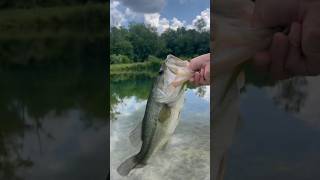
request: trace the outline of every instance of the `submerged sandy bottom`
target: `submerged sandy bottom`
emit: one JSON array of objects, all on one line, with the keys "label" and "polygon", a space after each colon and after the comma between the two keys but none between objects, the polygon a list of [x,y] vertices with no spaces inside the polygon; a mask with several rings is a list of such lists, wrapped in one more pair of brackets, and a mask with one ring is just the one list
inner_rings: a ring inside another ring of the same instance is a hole
[{"label": "submerged sandy bottom", "polygon": [[135,147],[130,144],[128,137],[130,132],[143,117],[146,101],[135,100],[134,98],[124,99],[120,108],[122,113],[117,116],[117,120],[113,121],[110,126],[110,141],[111,179],[116,180],[178,180],[182,179],[195,180],[210,180],[210,124],[209,101],[197,96],[194,90],[188,90],[186,94],[186,100],[185,105],[181,113],[181,119],[173,137],[167,147],[153,156],[145,167],[131,171],[129,175],[125,177],[120,176],[115,169],[126,159],[139,151],[140,147]]}]

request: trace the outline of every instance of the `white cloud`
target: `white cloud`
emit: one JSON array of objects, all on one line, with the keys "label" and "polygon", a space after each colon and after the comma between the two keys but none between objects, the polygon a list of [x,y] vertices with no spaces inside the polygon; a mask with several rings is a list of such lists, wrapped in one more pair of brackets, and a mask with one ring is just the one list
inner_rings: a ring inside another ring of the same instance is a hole
[{"label": "white cloud", "polygon": [[129,8],[126,8],[125,13],[125,15],[127,19],[127,21],[133,20],[137,18],[142,14],[138,13],[137,13],[133,11]]},{"label": "white cloud", "polygon": [[186,22],[185,21],[181,21],[175,17],[173,19],[169,21],[169,20],[165,18],[161,18],[161,15],[158,13],[155,13],[151,14],[145,14],[144,16],[145,20],[144,23],[149,26],[156,28],[158,33],[160,34],[169,29],[177,30],[179,28],[184,26]]},{"label": "white cloud", "polygon": [[115,0],[112,0],[110,4],[110,8],[116,7],[121,3]]},{"label": "white cloud", "polygon": [[178,20],[175,16],[171,21],[172,23],[170,27],[171,29],[176,30],[179,28],[184,27],[186,22],[184,21],[182,21]]},{"label": "white cloud", "polygon": [[159,21],[158,32],[160,33],[162,33],[171,27],[170,26],[169,20],[165,19],[167,18],[163,18]]},{"label": "white cloud", "polygon": [[165,5],[165,0],[151,0],[153,1],[147,0],[118,0],[118,1],[123,3],[123,5],[124,5],[132,10],[136,12],[143,13],[155,13],[160,12]]},{"label": "white cloud", "polygon": [[142,107],[146,105],[146,100],[143,100],[138,98],[134,96],[129,97],[123,98],[121,103],[119,103],[114,107],[116,112],[121,112],[121,116],[128,116]]},{"label": "white cloud", "polygon": [[[193,92],[194,93],[198,96],[202,99],[208,102],[210,102],[210,86],[202,86],[200,87],[199,87],[195,89],[192,90]],[[199,88],[203,88],[204,92],[204,94],[200,96],[198,94],[198,92]]]},{"label": "white cloud", "polygon": [[156,28],[158,33],[160,34],[164,32],[165,31],[170,28],[170,24],[169,20],[168,20],[165,18],[160,18],[160,14],[158,13],[154,13],[152,14],[145,14],[144,17],[145,18],[144,23],[149,26]]},{"label": "white cloud", "polygon": [[200,13],[200,15],[198,15],[193,19],[192,24],[186,24],[186,21],[182,21],[174,17],[169,21],[169,20],[165,18],[161,18],[161,16],[159,13],[145,14],[144,15],[144,23],[149,26],[156,28],[158,33],[160,34],[169,29],[177,30],[179,28],[184,27],[187,29],[196,29],[196,22],[202,19],[204,20],[205,24],[204,30],[210,30],[210,9],[208,8]]},{"label": "white cloud", "polygon": [[196,22],[202,19],[203,19],[206,25],[204,28],[206,30],[210,30],[210,10],[208,7],[207,9],[201,12],[199,16],[198,14],[195,19],[194,18],[191,25],[187,25],[186,28],[189,29],[196,29]]},{"label": "white cloud", "polygon": [[118,7],[120,3],[117,1],[112,1],[110,5],[110,23],[111,27],[118,27],[118,28],[122,25],[125,20],[125,18],[123,14],[119,9],[118,11]]},{"label": "white cloud", "polygon": [[152,27],[156,27],[156,29],[159,25],[160,18],[160,14],[158,13],[154,13],[150,14],[144,14],[144,22],[146,25],[150,25]]},{"label": "white cloud", "polygon": [[122,26],[127,23],[132,21],[136,21],[137,19],[142,18],[143,14],[132,11],[130,8],[122,6],[122,4],[117,0],[112,0],[110,6],[110,23],[111,27],[118,27]]},{"label": "white cloud", "polygon": [[[140,19],[144,19],[144,24],[152,27],[156,29],[159,34],[161,34],[169,29],[176,30],[179,28],[184,27],[187,29],[196,29],[196,22],[203,18],[205,25],[204,30],[210,30],[210,12],[209,8],[203,11],[198,15],[194,18],[191,24],[187,24],[185,20],[179,20],[178,18],[174,17],[170,20],[166,18],[161,17],[160,12],[150,13],[140,13],[134,10],[132,10],[132,6],[127,5],[128,1],[124,0],[112,0],[110,7],[111,16],[110,17],[110,21],[111,27],[119,27],[124,25],[129,22],[136,21]],[[144,0],[140,0],[135,3],[140,3],[144,2]],[[154,4],[160,3],[162,1],[158,1]],[[184,0],[180,2],[185,2]],[[130,4],[133,2],[128,3]],[[120,5],[126,5],[125,6]]]}]

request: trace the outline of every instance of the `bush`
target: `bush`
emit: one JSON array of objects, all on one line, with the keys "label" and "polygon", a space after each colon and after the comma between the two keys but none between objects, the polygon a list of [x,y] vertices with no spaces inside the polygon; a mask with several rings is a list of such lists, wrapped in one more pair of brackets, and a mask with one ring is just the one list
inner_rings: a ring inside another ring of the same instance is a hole
[{"label": "bush", "polygon": [[159,58],[152,55],[149,55],[147,61],[150,62],[159,62],[162,60],[160,59]]},{"label": "bush", "polygon": [[133,62],[127,57],[129,56],[123,55],[118,55],[112,54],[110,57],[110,63],[113,64],[124,64]]}]

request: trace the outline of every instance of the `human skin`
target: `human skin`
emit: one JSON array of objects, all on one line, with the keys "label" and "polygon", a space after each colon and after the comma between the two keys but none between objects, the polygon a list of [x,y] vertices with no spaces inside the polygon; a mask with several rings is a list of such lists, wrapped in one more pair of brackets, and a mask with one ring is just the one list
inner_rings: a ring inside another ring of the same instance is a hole
[{"label": "human skin", "polygon": [[310,75],[316,75],[320,74],[320,0],[315,0],[257,0],[256,3],[253,18],[253,27],[281,27],[288,28],[288,33],[278,32],[274,34],[270,47],[261,52],[259,52],[255,55],[253,63],[258,71],[270,74],[273,79],[279,80],[288,78],[293,76]]},{"label": "human skin", "polygon": [[191,59],[188,67],[195,72],[193,76],[190,80],[191,83],[196,86],[207,85],[211,84],[210,83],[210,53],[208,53]]}]

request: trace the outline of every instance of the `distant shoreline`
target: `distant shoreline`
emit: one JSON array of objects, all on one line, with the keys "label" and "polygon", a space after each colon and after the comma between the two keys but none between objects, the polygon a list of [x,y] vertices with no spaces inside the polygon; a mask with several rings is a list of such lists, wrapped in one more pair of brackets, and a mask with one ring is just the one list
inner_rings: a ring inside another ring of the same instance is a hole
[{"label": "distant shoreline", "polygon": [[111,76],[120,75],[134,75],[132,74],[137,75],[145,74],[151,76],[155,75],[157,71],[158,68],[159,70],[161,63],[161,61],[147,61],[143,62],[128,63],[122,64],[111,64],[110,67],[110,74]]},{"label": "distant shoreline", "polygon": [[70,6],[50,7],[44,7],[25,9],[2,9],[0,12],[0,32],[11,33],[30,32],[47,31],[45,30],[58,31],[61,29],[72,29],[76,30],[80,29],[91,31],[107,30],[106,23],[108,19],[109,7],[109,3],[93,3],[95,4],[77,5]]}]

